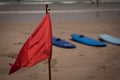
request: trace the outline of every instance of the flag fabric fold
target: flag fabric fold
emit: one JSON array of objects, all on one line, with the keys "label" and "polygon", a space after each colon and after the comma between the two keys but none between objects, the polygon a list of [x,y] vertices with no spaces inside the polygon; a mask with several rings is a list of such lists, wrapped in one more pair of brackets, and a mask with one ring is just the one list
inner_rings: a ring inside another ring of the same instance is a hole
[{"label": "flag fabric fold", "polygon": [[11,68],[9,72],[9,74],[11,74],[24,67],[31,67],[43,60],[49,58],[51,58],[52,54],[52,26],[51,22],[50,15],[48,12],[38,26],[27,40],[21,49],[18,55],[14,64],[11,64]]}]

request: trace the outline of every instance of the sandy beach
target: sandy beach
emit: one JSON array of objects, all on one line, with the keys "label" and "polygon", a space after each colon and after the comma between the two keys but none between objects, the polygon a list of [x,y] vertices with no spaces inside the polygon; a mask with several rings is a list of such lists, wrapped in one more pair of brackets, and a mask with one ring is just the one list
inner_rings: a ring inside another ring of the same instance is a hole
[{"label": "sandy beach", "polygon": [[[77,47],[73,49],[66,49],[53,46],[52,67],[52,80],[120,80],[120,75],[119,77],[120,71],[120,46],[107,43],[107,47],[94,47],[85,45],[75,42],[71,40],[71,34],[76,33],[82,34],[96,39],[99,39],[99,34],[104,33],[110,34],[120,38],[120,18],[115,19],[111,18],[106,19],[102,18],[86,19],[63,19],[58,16],[61,20],[57,19],[56,21],[54,17],[52,23],[53,27],[53,35],[57,37],[61,38],[72,43],[76,45]],[[8,75],[9,70],[10,68],[9,63],[14,63],[15,60],[17,55],[18,54],[20,49],[26,40],[27,39],[38,24],[37,24],[40,20],[36,22],[24,23],[6,23],[0,24],[0,38],[1,36],[0,43],[0,80],[48,80],[48,69],[47,60],[43,61],[36,65],[30,68],[23,68],[11,75]]]}]

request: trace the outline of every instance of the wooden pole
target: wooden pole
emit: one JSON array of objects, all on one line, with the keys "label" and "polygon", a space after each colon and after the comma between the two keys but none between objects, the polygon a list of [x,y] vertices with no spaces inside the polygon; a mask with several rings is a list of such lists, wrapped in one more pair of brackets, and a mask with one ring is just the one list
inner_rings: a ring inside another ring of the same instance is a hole
[{"label": "wooden pole", "polygon": [[46,4],[46,15],[48,12],[48,4]]},{"label": "wooden pole", "polygon": [[48,61],[48,65],[49,73],[49,80],[53,79],[51,77],[51,59],[49,57]]},{"label": "wooden pole", "polygon": [[[52,57],[48,58],[48,69],[49,73],[48,71],[49,79],[49,80],[53,79],[51,77],[51,58]],[[46,4],[46,14],[47,14],[49,9],[48,8],[48,4]]]}]

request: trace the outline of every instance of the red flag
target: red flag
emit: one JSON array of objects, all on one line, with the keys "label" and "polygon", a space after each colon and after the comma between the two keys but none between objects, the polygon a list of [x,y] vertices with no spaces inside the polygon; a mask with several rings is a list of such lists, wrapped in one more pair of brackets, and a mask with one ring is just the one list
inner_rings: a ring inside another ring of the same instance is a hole
[{"label": "red flag", "polygon": [[50,58],[51,58],[52,54],[52,35],[51,22],[50,15],[48,12],[36,29],[28,39],[23,46],[20,51],[14,64],[11,65],[11,68],[9,74],[11,74],[15,72],[21,68],[24,67],[30,67],[36,64],[45,59]]}]

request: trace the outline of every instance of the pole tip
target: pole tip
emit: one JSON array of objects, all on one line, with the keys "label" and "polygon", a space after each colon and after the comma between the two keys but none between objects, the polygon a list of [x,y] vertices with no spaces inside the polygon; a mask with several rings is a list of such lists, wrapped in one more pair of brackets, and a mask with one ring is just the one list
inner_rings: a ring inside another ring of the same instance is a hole
[{"label": "pole tip", "polygon": [[48,4],[46,4],[46,12],[47,14],[49,10],[50,12],[50,8],[48,8]]},{"label": "pole tip", "polygon": [[46,4],[46,8],[48,8],[48,4]]}]

